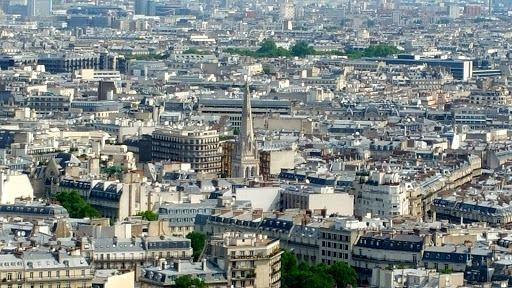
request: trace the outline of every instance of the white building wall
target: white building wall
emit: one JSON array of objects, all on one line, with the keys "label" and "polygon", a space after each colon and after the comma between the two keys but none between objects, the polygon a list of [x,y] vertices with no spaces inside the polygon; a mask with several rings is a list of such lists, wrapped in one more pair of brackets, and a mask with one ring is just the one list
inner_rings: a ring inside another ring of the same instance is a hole
[{"label": "white building wall", "polygon": [[260,208],[264,211],[270,211],[279,209],[280,187],[258,187],[256,188],[237,188],[235,193],[236,197],[236,200],[240,200],[251,201],[253,208]]},{"label": "white building wall", "polygon": [[311,194],[309,200],[309,209],[313,210],[316,209],[327,209],[327,214],[335,213],[341,216],[352,216],[354,213],[354,196],[347,193],[331,193],[327,194]]},{"label": "white building wall", "polygon": [[9,204],[15,203],[16,198],[26,198],[30,197],[32,200],[34,197],[34,192],[32,186],[28,177],[26,174],[9,174],[5,171],[2,171],[0,175],[0,182],[1,180],[0,189],[0,204]]}]

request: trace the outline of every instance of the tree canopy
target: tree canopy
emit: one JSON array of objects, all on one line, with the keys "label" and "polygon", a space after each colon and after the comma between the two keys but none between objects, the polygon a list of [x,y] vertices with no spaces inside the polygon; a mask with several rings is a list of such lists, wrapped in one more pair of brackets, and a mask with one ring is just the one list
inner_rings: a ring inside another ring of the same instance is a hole
[{"label": "tree canopy", "polygon": [[344,263],[338,262],[330,266],[328,266],[323,263],[316,265],[310,266],[304,263],[298,265],[295,257],[292,253],[285,251],[281,256],[281,271],[282,275],[281,279],[283,288],[333,288],[335,287],[342,288],[349,286],[357,286],[356,271]]},{"label": "tree canopy", "polygon": [[290,50],[292,55],[300,57],[304,57],[308,55],[312,55],[316,54],[316,53],[315,49],[306,42],[304,41],[300,41],[290,48]]},{"label": "tree canopy", "polygon": [[191,240],[191,244],[193,251],[193,255],[194,261],[197,261],[199,257],[201,254],[206,242],[206,235],[198,232],[191,232],[185,236],[189,239]]},{"label": "tree canopy", "polygon": [[84,199],[80,196],[76,190],[70,191],[63,191],[56,194],[55,198],[59,203],[61,205],[67,210],[71,218],[100,217],[99,212],[90,205],[91,204],[86,203]]},{"label": "tree canopy", "polygon": [[255,51],[246,49],[230,48],[224,50],[224,52],[245,56],[248,56],[256,58],[266,58],[289,57],[291,56],[304,58],[309,55],[331,55],[346,56],[349,58],[374,57],[386,57],[390,55],[396,54],[400,51],[394,46],[382,44],[378,45],[370,45],[369,47],[362,51],[349,50],[344,52],[336,50],[328,51],[317,51],[305,41],[299,41],[288,50],[282,47],[278,47],[274,41],[270,40],[265,40],[260,44],[260,48]]},{"label": "tree canopy", "polygon": [[189,275],[185,275],[178,278],[173,282],[176,284],[171,285],[171,288],[203,288],[207,287],[206,283],[202,281],[203,280],[197,278],[193,278]]},{"label": "tree canopy", "polygon": [[157,217],[156,213],[150,210],[149,210],[142,212],[142,211],[137,213],[136,216],[142,216],[142,219],[149,221],[153,221],[157,220],[158,217]]}]

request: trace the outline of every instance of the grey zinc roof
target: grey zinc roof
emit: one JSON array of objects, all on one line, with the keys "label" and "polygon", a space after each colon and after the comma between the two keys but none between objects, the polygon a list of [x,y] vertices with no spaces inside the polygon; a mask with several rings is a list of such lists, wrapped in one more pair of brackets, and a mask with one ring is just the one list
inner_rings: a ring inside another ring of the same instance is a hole
[{"label": "grey zinc roof", "polygon": [[94,247],[95,251],[100,252],[108,252],[121,251],[144,252],[144,245],[140,239],[136,239],[133,243],[130,238],[122,239],[118,239],[116,244],[114,244],[114,239],[110,238],[99,238],[94,240]]}]

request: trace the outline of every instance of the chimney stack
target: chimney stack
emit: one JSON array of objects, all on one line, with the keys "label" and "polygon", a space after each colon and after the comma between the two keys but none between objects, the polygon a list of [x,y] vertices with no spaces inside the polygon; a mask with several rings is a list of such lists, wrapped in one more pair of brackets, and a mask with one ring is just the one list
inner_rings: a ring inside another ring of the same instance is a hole
[{"label": "chimney stack", "polygon": [[204,257],[202,260],[202,270],[205,271],[206,271],[206,260]]}]

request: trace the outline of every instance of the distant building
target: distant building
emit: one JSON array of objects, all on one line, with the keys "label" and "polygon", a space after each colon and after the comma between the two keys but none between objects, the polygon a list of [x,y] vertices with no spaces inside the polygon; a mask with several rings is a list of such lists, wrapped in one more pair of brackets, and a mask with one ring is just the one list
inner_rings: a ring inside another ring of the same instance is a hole
[{"label": "distant building", "polygon": [[450,197],[445,199],[439,198],[434,199],[431,206],[433,213],[433,219],[448,220],[453,223],[461,223],[486,222],[493,226],[498,226],[505,224],[512,223],[512,207],[507,204],[502,204],[486,201],[464,201],[456,200],[455,197]]},{"label": "distant building", "polygon": [[[234,128],[240,128],[244,101],[241,99],[220,98],[215,99],[211,98],[212,99],[199,98],[197,106],[198,112],[207,115],[218,115],[220,114],[228,116],[231,123]],[[283,115],[291,115],[291,102],[287,100],[251,99],[251,111],[253,115],[263,115],[267,116],[272,113],[277,113]]]},{"label": "distant building", "polygon": [[460,11],[459,7],[457,3],[450,3],[448,7],[448,14],[449,18],[454,19],[460,18],[459,17],[460,13]]},{"label": "distant building", "polygon": [[280,12],[281,21],[282,20],[293,20],[295,16],[295,10],[294,3],[288,0],[283,0],[283,3],[281,3]]},{"label": "distant building", "polygon": [[99,69],[100,60],[100,56],[92,53],[88,54],[66,53],[43,53],[38,56],[38,64],[44,65],[47,72],[54,73],[72,73],[76,70],[81,69]]},{"label": "distant building", "polygon": [[221,173],[221,154],[219,142],[219,134],[216,130],[212,130],[205,126],[189,126],[187,127],[179,127],[155,130],[152,135],[152,150],[153,160],[168,160],[191,163],[191,168],[198,173],[211,174],[216,175]]},{"label": "distant building", "polygon": [[495,105],[502,105],[504,106],[512,104],[512,96],[507,88],[501,89],[497,87],[486,91],[479,90],[471,91],[470,98],[470,103],[483,106],[487,106],[492,104]]},{"label": "distant building", "polygon": [[53,0],[27,0],[27,16],[30,17],[47,17],[52,15],[53,4]]},{"label": "distant building", "polygon": [[464,12],[463,10],[464,15],[471,16],[478,16],[482,14],[482,7],[479,5],[466,5],[464,8]]}]

